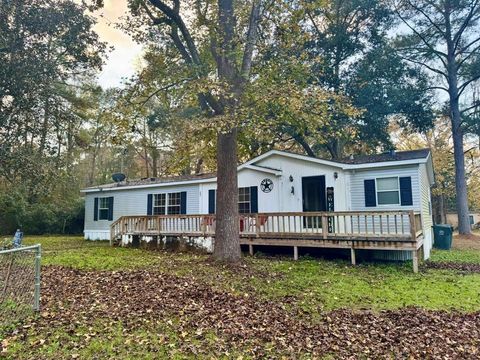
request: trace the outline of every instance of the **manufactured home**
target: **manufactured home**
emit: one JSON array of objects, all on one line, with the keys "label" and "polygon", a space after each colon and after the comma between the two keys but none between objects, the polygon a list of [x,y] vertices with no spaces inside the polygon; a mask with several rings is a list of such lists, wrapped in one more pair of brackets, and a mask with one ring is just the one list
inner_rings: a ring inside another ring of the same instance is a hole
[{"label": "manufactured home", "polygon": [[[240,219],[239,229],[242,241],[252,249],[254,245],[294,246],[296,256],[298,246],[327,247],[352,249],[352,263],[355,249],[376,250],[377,255],[398,260],[416,258],[421,252],[426,260],[429,256],[432,245],[431,187],[434,182],[432,159],[428,149],[392,152],[374,155],[353,156],[339,161],[321,159],[283,151],[272,150],[238,166],[239,205]],[[84,189],[85,199],[85,238],[93,240],[114,239],[127,235],[181,235],[206,238],[214,236],[216,198],[216,174],[207,174],[123,181]]]}]

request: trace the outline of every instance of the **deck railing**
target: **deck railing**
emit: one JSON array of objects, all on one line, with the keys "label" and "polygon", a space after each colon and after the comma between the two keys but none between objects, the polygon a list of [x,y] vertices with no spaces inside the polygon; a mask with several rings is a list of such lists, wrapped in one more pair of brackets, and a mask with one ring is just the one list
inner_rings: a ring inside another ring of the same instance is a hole
[{"label": "deck railing", "polygon": [[[242,237],[249,237],[322,238],[354,239],[359,238],[372,240],[383,239],[415,241],[422,233],[422,226],[421,215],[412,211],[388,211],[376,212],[354,211],[341,211],[339,212],[289,212],[246,214],[241,214],[239,221],[239,232]],[[166,215],[144,216],[124,216],[120,218],[111,225],[111,241],[124,234],[159,235],[174,236],[178,235],[191,236],[214,236],[216,221],[215,215],[207,214],[197,214],[193,215]]]}]

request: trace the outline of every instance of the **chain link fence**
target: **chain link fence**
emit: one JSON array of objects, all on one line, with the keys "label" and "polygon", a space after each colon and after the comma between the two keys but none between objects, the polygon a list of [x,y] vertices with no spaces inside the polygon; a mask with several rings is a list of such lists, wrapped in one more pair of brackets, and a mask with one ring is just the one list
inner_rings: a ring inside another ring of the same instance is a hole
[{"label": "chain link fence", "polygon": [[0,328],[10,325],[39,310],[40,290],[40,277],[41,245],[34,245],[5,249],[0,248]]}]

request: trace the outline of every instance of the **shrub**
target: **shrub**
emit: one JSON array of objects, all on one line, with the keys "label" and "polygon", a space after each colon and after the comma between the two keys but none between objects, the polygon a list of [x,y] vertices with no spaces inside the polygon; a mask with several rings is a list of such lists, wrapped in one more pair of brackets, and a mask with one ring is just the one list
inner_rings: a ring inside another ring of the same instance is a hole
[{"label": "shrub", "polygon": [[25,234],[50,234],[61,233],[76,234],[81,233],[83,229],[84,213],[84,199],[78,198],[66,203],[62,198],[62,203],[58,204],[54,202],[28,204],[21,195],[14,193],[0,194],[0,234],[13,234],[17,228],[21,228]]}]

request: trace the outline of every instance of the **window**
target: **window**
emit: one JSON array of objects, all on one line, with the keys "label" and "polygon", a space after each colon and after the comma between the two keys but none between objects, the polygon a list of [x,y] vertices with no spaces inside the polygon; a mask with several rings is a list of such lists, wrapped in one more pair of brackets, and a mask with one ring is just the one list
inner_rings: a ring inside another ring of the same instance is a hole
[{"label": "window", "polygon": [[158,194],[153,194],[153,201],[152,208],[153,208],[152,215],[172,215],[181,214],[181,192],[176,193],[172,193],[164,194],[166,193]]},{"label": "window", "polygon": [[251,197],[250,188],[248,187],[242,187],[244,188],[239,188],[239,213],[250,213],[251,211]]},{"label": "window", "polygon": [[[244,187],[238,189],[238,199],[239,213],[258,213],[258,186],[252,186],[250,187]],[[208,192],[208,210],[209,214],[214,214],[216,211],[216,202],[217,198],[215,189],[210,189]]]},{"label": "window", "polygon": [[168,195],[168,203],[167,214],[169,215],[173,215],[180,214],[181,212],[181,193],[171,193],[169,194]]},{"label": "window", "polygon": [[391,177],[387,178],[376,178],[377,197],[377,201],[378,205],[396,205],[400,204],[400,196],[399,181],[398,177]]},{"label": "window", "polygon": [[99,220],[108,220],[109,218],[109,207],[110,201],[108,197],[101,197],[103,198],[99,198],[99,202],[98,217]]},{"label": "window", "polygon": [[165,215],[166,201],[166,194],[154,194],[153,209],[153,215]]}]

